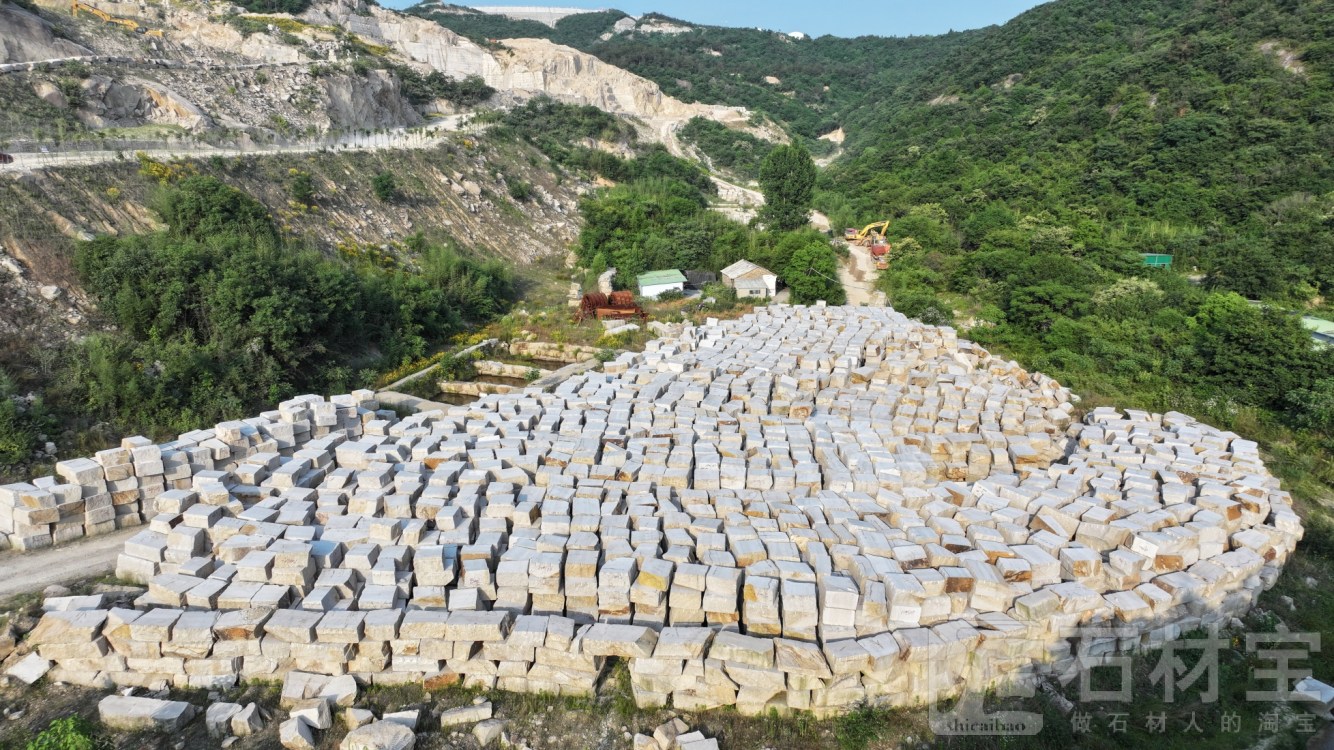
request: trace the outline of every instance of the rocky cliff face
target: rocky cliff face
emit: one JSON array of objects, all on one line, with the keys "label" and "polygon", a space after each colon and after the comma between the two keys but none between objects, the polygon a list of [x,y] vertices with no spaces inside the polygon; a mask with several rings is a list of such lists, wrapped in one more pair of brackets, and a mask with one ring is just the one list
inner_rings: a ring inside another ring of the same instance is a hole
[{"label": "rocky cliff face", "polygon": [[0,63],[22,62],[91,54],[90,50],[69,40],[57,37],[49,25],[36,15],[10,4],[0,4]]},{"label": "rocky cliff face", "polygon": [[[0,6],[12,24],[0,24],[0,48],[9,59],[33,60],[76,54],[127,54],[137,45],[143,57],[164,56],[177,67],[163,68],[146,62],[124,75],[94,63],[99,79],[85,88],[92,105],[78,115],[90,127],[160,123],[200,130],[214,126],[282,134],[343,128],[360,129],[419,125],[421,113],[404,100],[394,76],[379,71],[364,75],[313,73],[314,66],[347,60],[354,48],[383,50],[387,62],[410,65],[422,71],[435,70],[452,77],[480,76],[508,102],[544,95],[570,103],[591,105],[644,124],[647,136],[673,145],[676,127],[697,116],[744,126],[749,113],[739,108],[685,103],[665,94],[657,84],[577,50],[538,39],[506,39],[501,49],[482,47],[434,22],[354,0],[329,0],[315,4],[282,30],[271,26],[245,33],[220,19],[213,7],[150,4],[140,8],[124,3],[107,8],[167,33],[161,41],[125,32],[89,18],[67,24],[59,0],[37,0],[49,9],[49,19],[65,26],[94,49],[90,50],[53,35],[50,22],[8,5]],[[267,69],[263,74],[243,70],[256,65]]]},{"label": "rocky cliff face", "polygon": [[510,39],[503,42],[504,50],[488,50],[431,21],[360,3],[356,0],[335,0],[314,6],[301,17],[309,23],[341,26],[373,43],[389,47],[407,60],[454,77],[481,76],[491,87],[521,99],[543,94],[565,102],[595,106],[603,110],[646,121],[657,138],[670,137],[672,122],[683,123],[696,115],[725,122],[744,122],[750,114],[742,108],[685,103],[665,94],[656,83],[572,48],[539,39]]}]

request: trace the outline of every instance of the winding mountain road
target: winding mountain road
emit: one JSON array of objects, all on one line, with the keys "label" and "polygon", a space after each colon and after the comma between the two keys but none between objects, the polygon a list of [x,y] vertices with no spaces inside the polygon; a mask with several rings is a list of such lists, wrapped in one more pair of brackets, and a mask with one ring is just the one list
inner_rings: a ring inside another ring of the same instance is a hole
[{"label": "winding mountain road", "polygon": [[[450,115],[418,127],[394,129],[379,133],[357,134],[288,144],[247,148],[199,146],[170,146],[137,150],[156,160],[220,156],[229,157],[248,155],[311,153],[322,151],[356,150],[377,151],[383,150],[431,148],[439,144],[439,133],[463,130],[468,122],[468,115]],[[0,173],[21,173],[53,167],[84,166],[126,160],[130,155],[121,150],[70,150],[51,150],[47,153],[35,152],[12,153],[13,163],[0,166]]]}]

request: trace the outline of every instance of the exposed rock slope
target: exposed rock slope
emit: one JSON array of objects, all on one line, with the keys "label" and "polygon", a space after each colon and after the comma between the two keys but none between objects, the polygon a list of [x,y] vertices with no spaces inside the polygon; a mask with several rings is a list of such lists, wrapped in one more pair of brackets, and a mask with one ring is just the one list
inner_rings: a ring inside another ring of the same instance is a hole
[{"label": "exposed rock slope", "polygon": [[65,39],[56,36],[49,25],[38,16],[12,5],[0,3],[0,63],[22,62],[91,54],[87,48]]}]

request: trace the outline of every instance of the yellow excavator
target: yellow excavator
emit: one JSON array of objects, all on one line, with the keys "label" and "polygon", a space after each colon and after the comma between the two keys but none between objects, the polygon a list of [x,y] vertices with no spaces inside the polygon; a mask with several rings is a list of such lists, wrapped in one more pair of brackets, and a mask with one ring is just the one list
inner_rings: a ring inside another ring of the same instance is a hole
[{"label": "yellow excavator", "polygon": [[869,224],[859,231],[854,228],[845,228],[845,240],[851,244],[866,246],[884,237],[884,233],[890,223],[889,219]]},{"label": "yellow excavator", "polygon": [[71,15],[77,18],[80,11],[94,16],[107,23],[121,25],[134,32],[148,36],[163,38],[163,31],[159,29],[150,29],[131,19],[114,16],[89,4],[79,2],[79,0],[72,0]]},{"label": "yellow excavator", "polygon": [[884,270],[888,268],[888,256],[891,249],[885,234],[890,223],[889,219],[869,224],[859,231],[854,228],[845,229],[845,242],[869,248],[878,270]]}]

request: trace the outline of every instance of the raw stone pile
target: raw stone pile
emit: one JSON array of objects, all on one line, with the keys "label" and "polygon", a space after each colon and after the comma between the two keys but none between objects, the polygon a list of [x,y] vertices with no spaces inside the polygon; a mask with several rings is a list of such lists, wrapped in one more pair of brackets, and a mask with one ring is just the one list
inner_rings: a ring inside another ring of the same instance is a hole
[{"label": "raw stone pile", "polygon": [[800,708],[831,715],[864,700],[907,705],[934,691],[998,684],[1036,661],[1041,672],[1063,673],[1076,659],[1072,627],[1098,624],[1122,629],[1078,647],[1099,652],[1150,646],[1242,614],[1273,581],[1303,531],[1287,495],[1264,468],[1254,443],[1178,415],[1096,409],[1079,423],[1068,390],[938,328],[910,321],[889,309],[772,306],[736,320],[691,327],[544,393],[535,388],[397,420],[362,392],[331,399],[300,397],[258,417],[160,446],[132,446],[105,463],[69,462],[59,471],[97,495],[111,467],[144,459],[168,475],[166,492],[140,491],[148,527],[126,543],[117,574],[150,587],[133,609],[106,609],[98,596],[52,601],[33,638],[57,679],[104,685],[224,687],[241,678],[349,674],[364,683],[454,684],[583,695],[594,691],[612,656],[627,660],[638,704],[694,709],[733,705],[746,714]]}]

